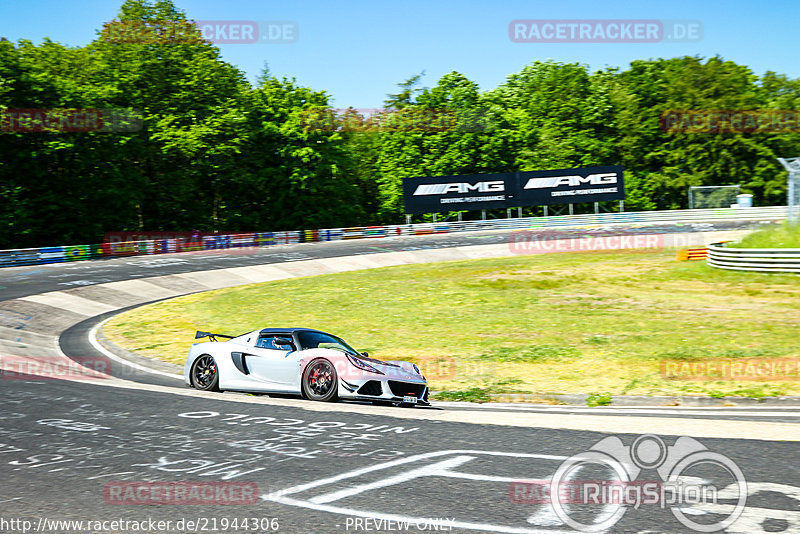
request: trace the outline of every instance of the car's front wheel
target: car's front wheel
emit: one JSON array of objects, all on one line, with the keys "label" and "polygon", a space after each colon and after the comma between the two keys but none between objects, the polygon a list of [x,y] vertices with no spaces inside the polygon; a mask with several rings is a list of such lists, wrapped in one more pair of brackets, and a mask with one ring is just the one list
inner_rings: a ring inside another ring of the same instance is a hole
[{"label": "car's front wheel", "polygon": [[303,394],[310,400],[326,402],[335,401],[338,397],[338,379],[336,371],[332,363],[326,359],[322,358],[318,358],[310,362],[306,367],[303,374],[302,383]]},{"label": "car's front wheel", "polygon": [[193,364],[191,369],[190,376],[192,386],[197,389],[207,391],[219,391],[219,380],[217,364],[212,356],[207,354],[203,354],[196,359]]}]

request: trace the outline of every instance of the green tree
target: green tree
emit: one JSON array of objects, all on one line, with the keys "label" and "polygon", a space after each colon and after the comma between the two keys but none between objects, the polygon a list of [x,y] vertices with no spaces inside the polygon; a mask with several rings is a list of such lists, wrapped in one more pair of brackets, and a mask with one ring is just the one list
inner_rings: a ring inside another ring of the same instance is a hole
[{"label": "green tree", "polygon": [[399,110],[414,103],[414,96],[422,90],[417,87],[425,74],[425,70],[420,73],[415,75],[398,85],[402,90],[395,94],[389,94],[387,99],[384,102],[385,108]]}]

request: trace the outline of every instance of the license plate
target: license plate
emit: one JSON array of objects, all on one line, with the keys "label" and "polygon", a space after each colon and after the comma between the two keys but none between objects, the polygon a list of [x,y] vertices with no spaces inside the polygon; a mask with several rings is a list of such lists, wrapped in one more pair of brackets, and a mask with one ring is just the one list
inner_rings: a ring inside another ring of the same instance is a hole
[{"label": "license plate", "polygon": [[418,398],[415,396],[408,396],[408,395],[403,397],[403,403],[411,404],[415,404],[418,402]]}]

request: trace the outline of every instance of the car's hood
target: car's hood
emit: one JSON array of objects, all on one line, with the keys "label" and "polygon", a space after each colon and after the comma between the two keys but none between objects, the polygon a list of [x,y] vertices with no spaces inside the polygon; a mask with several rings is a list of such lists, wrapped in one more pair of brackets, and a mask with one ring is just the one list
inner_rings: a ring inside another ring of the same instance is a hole
[{"label": "car's hood", "polygon": [[424,381],[423,377],[414,370],[414,364],[406,361],[386,361],[384,362],[370,359],[369,363],[384,373],[389,377],[404,380]]},{"label": "car's hood", "polygon": [[[414,364],[406,361],[383,361],[372,358],[366,358],[362,356],[357,359],[371,366],[382,373],[387,378],[395,380],[425,381],[414,369]],[[339,374],[344,378],[357,378],[355,375],[368,372],[356,368],[353,364],[349,362],[345,353],[334,349],[321,348],[319,349],[310,349],[303,351],[303,359],[307,360],[319,357],[325,357],[333,361]]]}]

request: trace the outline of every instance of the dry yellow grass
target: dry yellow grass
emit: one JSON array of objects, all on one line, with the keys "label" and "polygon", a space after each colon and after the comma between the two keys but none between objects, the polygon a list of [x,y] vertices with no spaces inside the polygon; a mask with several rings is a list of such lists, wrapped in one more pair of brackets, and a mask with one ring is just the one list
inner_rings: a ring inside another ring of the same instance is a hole
[{"label": "dry yellow grass", "polygon": [[693,361],[720,358],[756,358],[797,357],[796,337],[800,320],[800,280],[797,276],[726,272],[709,268],[702,262],[675,262],[673,252],[633,252],[618,253],[548,254],[508,258],[393,267],[265,283],[197,294],[139,308],[115,317],[104,327],[105,334],[116,343],[151,357],[182,364],[196,329],[235,334],[266,326],[304,326],[330,331],[380,359],[404,359],[418,362],[436,390],[466,390],[477,387],[493,392],[654,394],[749,395],[800,394],[799,380],[741,381],[725,380],[703,381],[669,380],[661,375],[660,362],[673,359]]}]

